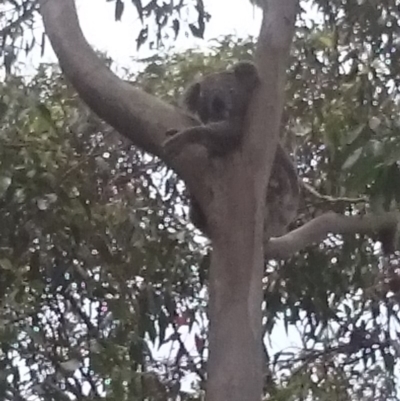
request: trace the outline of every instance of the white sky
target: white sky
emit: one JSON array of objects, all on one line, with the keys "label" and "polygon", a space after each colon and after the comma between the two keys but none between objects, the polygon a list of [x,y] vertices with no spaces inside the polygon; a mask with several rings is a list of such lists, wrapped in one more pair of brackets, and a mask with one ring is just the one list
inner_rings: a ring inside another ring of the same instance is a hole
[{"label": "white sky", "polygon": [[[142,26],[135,9],[130,0],[125,2],[125,9],[121,21],[115,22],[114,15],[115,3],[102,0],[76,0],[78,12],[82,29],[89,43],[96,49],[104,52],[109,56],[121,67],[132,66],[132,58],[147,57],[155,53],[148,50],[147,46],[143,45],[139,52],[136,51],[136,39]],[[169,44],[174,51],[182,50],[193,47],[207,47],[207,41],[229,33],[240,37],[257,36],[261,20],[261,12],[250,4],[248,0],[205,0],[205,8],[212,16],[210,21],[206,24],[205,40],[196,39],[192,37],[186,38],[182,31],[178,37],[177,41]],[[45,61],[57,61],[47,41],[46,46]],[[37,54],[32,56],[32,60],[37,60]]]}]

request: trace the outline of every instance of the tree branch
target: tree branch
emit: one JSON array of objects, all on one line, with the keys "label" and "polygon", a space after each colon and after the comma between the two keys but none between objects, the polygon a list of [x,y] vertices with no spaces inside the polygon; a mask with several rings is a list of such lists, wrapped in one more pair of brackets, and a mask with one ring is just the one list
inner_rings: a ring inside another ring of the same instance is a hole
[{"label": "tree branch", "polygon": [[271,238],[265,248],[265,254],[267,259],[284,259],[312,244],[320,242],[329,234],[371,234],[378,231],[388,229],[395,229],[399,223],[400,219],[400,214],[397,212],[389,212],[376,215],[352,216],[343,216],[333,212],[329,212],[314,219],[300,227],[279,238]]},{"label": "tree branch", "polygon": [[256,54],[256,60],[261,82],[254,95],[246,117],[246,126],[242,149],[214,163],[214,174],[208,177],[213,196],[207,210],[213,247],[211,259],[209,286],[209,314],[210,322],[206,401],[228,400],[233,401],[260,401],[263,381],[262,324],[262,312],[264,260],[263,246],[264,242],[264,218],[266,190],[277,146],[284,96],[287,64],[291,41],[294,31],[297,0],[269,0],[268,12],[264,12],[262,26]]},{"label": "tree branch", "polygon": [[[283,0],[279,1],[265,0],[259,4],[263,9],[263,18],[259,37],[257,43],[255,58],[262,84],[253,97],[248,113],[249,124],[245,134],[248,138],[244,143],[244,156],[249,158],[244,163],[249,166],[253,166],[255,172],[260,176],[255,178],[260,184],[258,189],[259,193],[263,193],[260,199],[264,198],[272,167],[278,142],[284,102],[284,89],[286,81],[286,68],[289,55],[289,51],[294,32],[296,15],[298,8],[298,0]],[[263,211],[257,218],[263,220]]]},{"label": "tree branch", "polygon": [[209,201],[210,196],[205,187],[208,166],[205,162],[206,154],[201,146],[190,146],[175,159],[168,158],[163,149],[163,144],[166,138],[166,133],[171,129],[182,130],[183,128],[200,124],[193,117],[122,80],[109,70],[90,46],[84,37],[79,24],[74,0],[39,0],[41,14],[43,18],[46,33],[58,58],[60,66],[65,75],[88,106],[101,118],[130,140],[135,145],[148,152],[160,157],[181,176],[196,199]]},{"label": "tree branch", "polygon": [[333,197],[329,195],[324,195],[320,193],[311,185],[303,181],[302,181],[300,185],[312,195],[320,200],[324,202],[333,203],[365,203],[369,200],[366,196],[362,196],[357,198],[339,197]]},{"label": "tree branch", "polygon": [[40,8],[46,32],[59,61],[61,68],[80,96],[96,114],[141,148],[156,155],[160,155],[162,151],[161,145],[165,138],[166,131],[172,128],[180,129],[192,125],[193,121],[170,105],[121,80],[104,65],[84,37],[79,24],[74,0],[39,0]]}]

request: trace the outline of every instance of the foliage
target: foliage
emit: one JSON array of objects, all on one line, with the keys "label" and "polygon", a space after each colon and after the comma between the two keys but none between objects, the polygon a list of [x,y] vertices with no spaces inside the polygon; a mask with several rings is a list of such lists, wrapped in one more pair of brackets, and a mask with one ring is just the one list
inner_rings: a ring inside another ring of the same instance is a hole
[{"label": "foliage", "polygon": [[[0,87],[0,205],[3,212],[0,233],[0,399],[22,400],[33,394],[43,400],[82,399],[132,400],[201,399],[207,350],[206,290],[207,262],[204,245],[187,224],[180,184],[161,162],[132,148],[86,109],[52,66],[44,66],[31,82],[12,76]],[[283,140],[292,149],[301,178],[316,191],[304,190],[304,199],[296,226],[329,209],[352,215],[399,208],[399,177],[398,32],[398,1],[317,0],[319,12],[313,20],[300,18],[290,63]],[[359,237],[332,237],[284,262],[270,262],[266,267],[265,290],[265,397],[270,400],[399,400],[395,373],[400,350],[398,337],[400,281],[396,256],[385,260],[373,238]],[[169,101],[175,101],[183,88],[196,74],[224,68],[238,59],[251,58],[254,47],[252,41],[230,37],[211,43],[207,57],[197,50],[148,58],[144,71],[132,77],[137,85]],[[298,349],[279,349],[270,345],[285,329],[292,334],[295,327],[299,335]],[[182,390],[182,382],[194,382],[194,393]]]},{"label": "foliage", "polygon": [[[399,60],[396,48],[396,31],[392,27],[398,16],[398,8],[395,1],[389,1],[369,14],[372,2],[331,2],[318,2],[323,11],[321,24],[300,20],[290,67],[287,95],[287,141],[296,143],[296,157],[300,174],[321,196],[315,196],[305,190],[305,201],[300,213],[299,224],[324,211],[333,210],[347,214],[359,214],[399,208],[399,173],[398,76],[397,67]],[[399,353],[398,340],[399,283],[397,255],[389,260],[382,258],[375,243],[365,238],[330,238],[322,244],[298,255],[280,266],[279,271],[273,264],[267,268],[266,303],[266,332],[272,332],[276,318],[282,316],[286,327],[295,324],[300,330],[304,349],[297,353],[275,354],[272,359],[272,373],[287,368],[290,373],[283,375],[284,390],[270,391],[271,399],[287,399],[288,392],[300,398],[310,396],[314,399],[372,399],[397,399],[393,373]]]},{"label": "foliage", "polygon": [[[140,0],[132,0],[132,3],[136,10],[143,27],[140,32],[136,40],[138,50],[145,42],[149,43],[150,48],[162,45],[164,39],[172,36],[176,39],[181,31],[183,22],[185,27],[184,32],[188,34],[188,30],[195,37],[203,38],[206,25],[211,16],[206,11],[203,0],[191,0],[188,2],[179,1],[178,3],[153,0],[147,2]],[[126,1],[122,0],[107,0],[115,3],[115,20],[118,21],[122,18],[125,8]],[[154,24],[155,29],[149,29],[150,23]],[[189,15],[193,18],[184,18],[183,15]],[[151,37],[155,32],[155,38]]]},{"label": "foliage", "polygon": [[[66,85],[62,78],[50,68],[43,68],[31,83],[25,85],[18,77],[1,86],[2,109],[1,162],[0,170],[2,223],[0,230],[0,345],[0,398],[7,400],[33,393],[40,395],[46,400],[59,399],[66,392],[73,394],[89,393],[87,399],[92,399],[105,390],[109,399],[127,400],[128,395],[151,396],[164,400],[167,392],[180,390],[172,384],[185,372],[185,363],[167,371],[163,363],[153,359],[147,342],[164,344],[171,323],[178,331],[181,314],[185,311],[185,321],[194,324],[190,304],[194,302],[201,287],[196,267],[200,261],[198,247],[182,227],[182,222],[171,216],[172,207],[162,192],[162,183],[169,178],[160,162],[133,149],[89,112]],[[154,369],[170,380],[167,384],[153,374]]]},{"label": "foliage", "polygon": [[[141,29],[136,39],[136,47],[138,51],[145,44],[151,49],[162,47],[168,41],[177,39],[179,35],[191,35],[199,38],[203,38],[206,26],[211,17],[204,4],[203,0],[194,0],[174,2],[169,2],[153,0],[144,1],[140,0],[104,0],[114,3],[114,16],[116,21],[121,21],[124,15],[126,4],[135,8],[141,24]],[[39,6],[37,0],[1,0],[0,5],[0,59],[7,75],[11,73],[12,67],[20,53],[28,54],[39,45],[43,54],[45,48],[45,36],[43,31],[38,30],[40,18],[38,14]]]},{"label": "foliage", "polygon": [[12,65],[16,59],[19,51],[23,51],[28,54],[35,46],[37,38],[34,34],[35,18],[38,8],[38,4],[36,0],[3,0],[0,4],[0,60],[2,60],[6,73],[10,73]]}]

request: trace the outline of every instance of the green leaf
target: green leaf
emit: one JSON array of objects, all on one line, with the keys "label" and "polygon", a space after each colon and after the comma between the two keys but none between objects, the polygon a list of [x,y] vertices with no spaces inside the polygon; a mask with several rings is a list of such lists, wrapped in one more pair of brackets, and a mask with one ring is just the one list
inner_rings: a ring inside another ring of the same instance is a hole
[{"label": "green leaf", "polygon": [[6,103],[0,100],[0,121],[2,120],[6,113],[8,109],[8,107]]},{"label": "green leaf", "polygon": [[61,362],[60,365],[65,371],[72,373],[76,371],[81,365],[80,361],[76,359],[72,359],[64,362]]},{"label": "green leaf", "polygon": [[5,270],[9,270],[9,271],[13,270],[13,266],[10,260],[5,258],[1,258],[3,259],[0,259],[0,265],[1,269]]},{"label": "green leaf", "polygon": [[42,103],[41,103],[37,105],[37,109],[39,110],[41,114],[47,121],[53,123],[50,110],[47,107],[47,106]]},{"label": "green leaf", "polygon": [[343,164],[342,167],[345,170],[347,170],[354,166],[356,162],[360,159],[360,157],[362,154],[363,150],[362,148],[358,148],[349,156]]},{"label": "green leaf", "polygon": [[6,176],[2,176],[1,178],[0,176],[0,198],[2,198],[5,194],[7,190],[11,184],[12,183],[12,179],[10,177]]},{"label": "green leaf", "polygon": [[354,129],[348,133],[346,140],[346,144],[350,145],[352,143],[356,140],[363,131],[365,127],[365,124],[361,124]]},{"label": "green leaf", "polygon": [[122,0],[117,0],[115,6],[115,19],[116,21],[120,21],[124,10],[124,4]]}]

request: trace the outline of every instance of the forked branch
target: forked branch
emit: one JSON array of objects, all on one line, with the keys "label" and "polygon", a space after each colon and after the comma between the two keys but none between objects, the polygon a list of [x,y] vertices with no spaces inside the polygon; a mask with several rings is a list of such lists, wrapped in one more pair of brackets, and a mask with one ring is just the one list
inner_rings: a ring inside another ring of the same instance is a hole
[{"label": "forked branch", "polygon": [[175,161],[163,152],[163,145],[168,130],[173,129],[181,130],[186,127],[199,124],[194,118],[190,117],[180,110],[137,88],[117,77],[96,54],[84,37],[79,24],[74,0],[39,0],[40,8],[46,32],[59,61],[60,66],[67,78],[87,105],[101,118],[130,140],[136,146],[163,159],[169,166],[174,168],[190,188],[191,192],[200,199],[205,192],[203,186],[205,173],[202,168],[207,164],[202,161],[205,156],[191,148]]},{"label": "forked branch", "polygon": [[148,94],[124,81],[111,72],[87,42],[83,35],[79,24],[74,0],[39,0],[41,14],[43,18],[46,32],[59,61],[61,68],[80,96],[92,110],[119,132],[131,140],[134,144],[148,152],[158,155],[162,153],[161,145],[165,139],[165,132],[172,128],[180,129],[190,125],[194,122],[172,106]]}]

